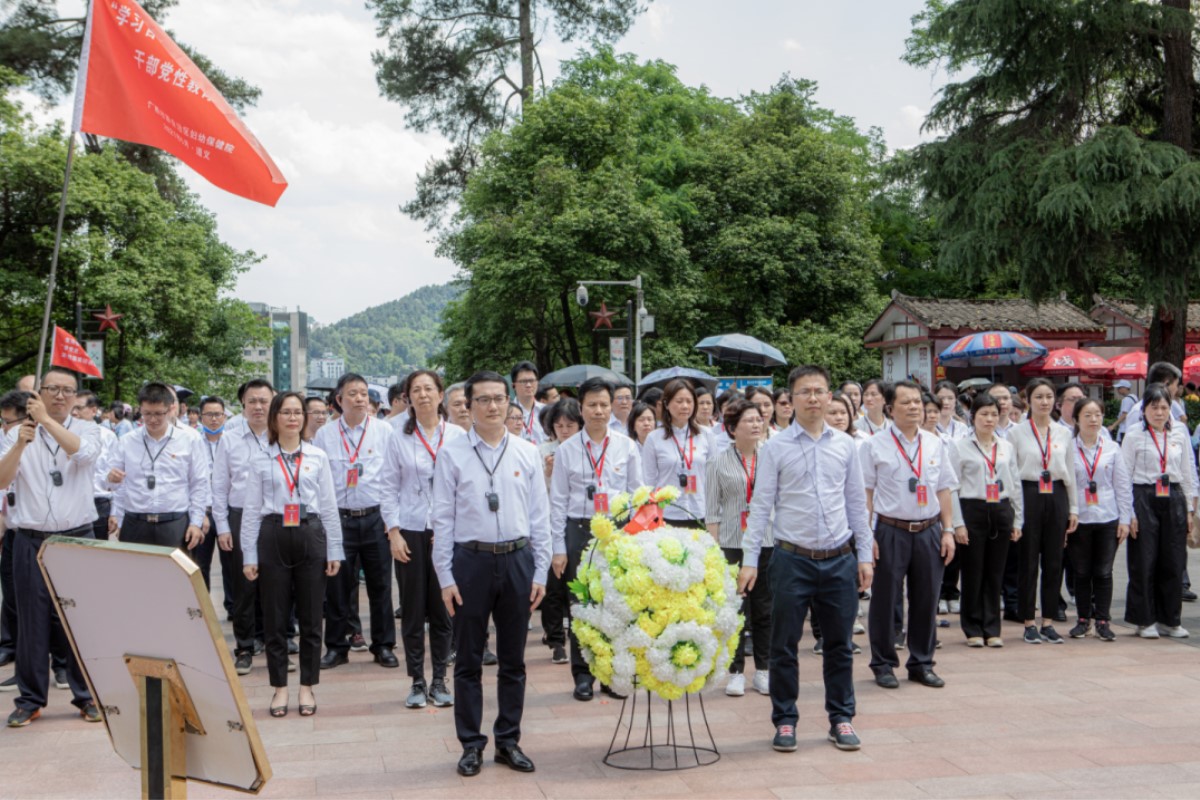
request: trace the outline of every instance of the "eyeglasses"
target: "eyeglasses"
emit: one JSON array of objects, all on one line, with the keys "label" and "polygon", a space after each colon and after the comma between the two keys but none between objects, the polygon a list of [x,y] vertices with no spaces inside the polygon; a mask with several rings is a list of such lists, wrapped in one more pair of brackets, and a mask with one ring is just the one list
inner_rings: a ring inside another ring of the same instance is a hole
[{"label": "eyeglasses", "polygon": [[506,395],[497,395],[493,396],[481,396],[473,398],[471,403],[476,403],[487,406],[497,406],[506,404],[510,401]]},{"label": "eyeglasses", "polygon": [[533,385],[537,383],[537,379],[535,378],[518,379],[514,383],[518,385],[528,386],[529,385]]},{"label": "eyeglasses", "polygon": [[58,397],[74,397],[77,393],[77,389],[71,387],[61,386],[43,386],[41,389],[42,392]]},{"label": "eyeglasses", "polygon": [[792,393],[793,398],[803,398],[801,399],[815,398],[819,399],[825,396],[830,392],[826,389],[815,389],[811,388],[797,390]]},{"label": "eyeglasses", "polygon": [[201,414],[202,418],[207,419],[217,419],[225,417],[227,415],[223,410],[219,412],[205,412]]},{"label": "eyeglasses", "polygon": [[289,409],[291,410],[282,410],[278,412],[278,416],[289,418],[299,418],[303,417],[305,412],[302,410]]},{"label": "eyeglasses", "polygon": [[328,417],[328,410],[310,410],[308,415],[315,417]]},{"label": "eyeglasses", "polygon": [[162,420],[167,416],[167,412],[142,412],[141,417],[146,420]]}]

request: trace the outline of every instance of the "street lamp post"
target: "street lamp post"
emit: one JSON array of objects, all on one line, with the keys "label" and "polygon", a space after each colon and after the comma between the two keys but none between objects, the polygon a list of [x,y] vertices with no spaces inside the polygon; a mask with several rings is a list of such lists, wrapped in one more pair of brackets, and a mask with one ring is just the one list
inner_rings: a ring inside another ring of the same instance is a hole
[{"label": "street lamp post", "polygon": [[634,280],[626,281],[579,281],[576,292],[576,299],[580,306],[586,307],[588,303],[588,297],[587,286],[598,285],[612,285],[633,287],[636,291],[636,299],[634,317],[634,362],[635,374],[634,379],[635,385],[640,385],[642,374],[642,326],[643,320],[647,315],[647,311],[644,305],[644,297],[642,277],[639,273]]}]

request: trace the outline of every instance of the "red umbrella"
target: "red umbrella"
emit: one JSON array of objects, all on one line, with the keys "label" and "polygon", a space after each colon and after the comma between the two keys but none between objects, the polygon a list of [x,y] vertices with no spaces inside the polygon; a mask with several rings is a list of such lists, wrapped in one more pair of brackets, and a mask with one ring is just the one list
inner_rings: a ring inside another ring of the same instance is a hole
[{"label": "red umbrella", "polygon": [[1073,348],[1064,348],[1050,351],[1044,358],[1027,365],[1020,370],[1022,375],[1085,375],[1091,377],[1104,377],[1112,374],[1113,366],[1106,359],[1093,353]]},{"label": "red umbrella", "polygon": [[1185,382],[1195,382],[1200,380],[1200,354],[1187,357],[1183,363],[1183,369]]},{"label": "red umbrella", "polygon": [[1115,376],[1119,378],[1127,378],[1144,379],[1147,373],[1148,365],[1148,355],[1144,352],[1130,352],[1110,359],[1110,363],[1114,369]]}]

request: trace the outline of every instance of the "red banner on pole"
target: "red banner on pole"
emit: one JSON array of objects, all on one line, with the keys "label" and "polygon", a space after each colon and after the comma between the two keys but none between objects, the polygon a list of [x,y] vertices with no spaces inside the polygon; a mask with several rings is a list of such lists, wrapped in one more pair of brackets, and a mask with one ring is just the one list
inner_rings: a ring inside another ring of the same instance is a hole
[{"label": "red banner on pole", "polygon": [[77,339],[61,327],[55,326],[53,344],[51,350],[51,365],[99,378],[103,377],[101,371],[88,355]]},{"label": "red banner on pole", "polygon": [[178,45],[132,0],[92,0],[89,7],[76,95],[74,130],[156,147],[174,155],[219,188],[273,207],[288,185],[275,163],[227,102]]}]

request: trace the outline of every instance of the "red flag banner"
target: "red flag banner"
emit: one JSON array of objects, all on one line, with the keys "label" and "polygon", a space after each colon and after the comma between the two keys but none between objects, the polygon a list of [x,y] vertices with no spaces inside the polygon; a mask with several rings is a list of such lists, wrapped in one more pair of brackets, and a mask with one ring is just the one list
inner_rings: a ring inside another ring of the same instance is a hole
[{"label": "red flag banner", "polygon": [[89,7],[76,95],[74,130],[151,146],[173,154],[219,188],[273,207],[288,185],[275,163],[227,102],[191,60],[134,0],[92,0]]},{"label": "red flag banner", "polygon": [[51,365],[99,378],[103,377],[101,371],[88,355],[77,339],[61,327],[55,326],[53,344],[51,350]]}]

